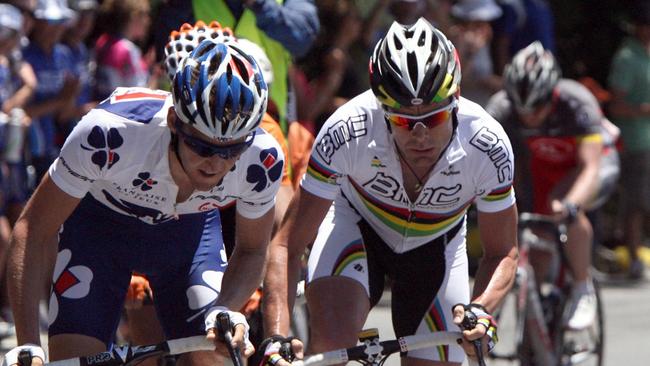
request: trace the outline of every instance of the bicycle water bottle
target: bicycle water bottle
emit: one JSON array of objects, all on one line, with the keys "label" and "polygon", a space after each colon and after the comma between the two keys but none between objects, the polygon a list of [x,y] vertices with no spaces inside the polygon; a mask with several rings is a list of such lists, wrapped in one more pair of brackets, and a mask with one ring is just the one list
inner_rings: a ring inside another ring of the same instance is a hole
[{"label": "bicycle water bottle", "polygon": [[18,163],[22,161],[23,155],[24,130],[23,123],[25,117],[25,113],[23,109],[15,108],[11,110],[8,123],[6,125],[6,138],[4,152],[4,159],[10,163]]}]

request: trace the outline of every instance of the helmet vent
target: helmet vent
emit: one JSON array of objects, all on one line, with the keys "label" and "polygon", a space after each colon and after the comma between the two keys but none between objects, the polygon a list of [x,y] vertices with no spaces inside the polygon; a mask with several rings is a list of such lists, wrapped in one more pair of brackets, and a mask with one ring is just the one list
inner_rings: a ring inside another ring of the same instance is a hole
[{"label": "helmet vent", "polygon": [[238,71],[238,72],[243,79],[246,84],[250,83],[249,82],[250,77],[248,73],[248,71],[246,67],[238,57],[233,57],[232,59]]},{"label": "helmet vent", "polygon": [[407,61],[409,77],[414,90],[417,90],[418,78],[418,64],[416,54],[413,52],[408,52],[407,55]]},{"label": "helmet vent", "polygon": [[194,48],[192,45],[187,45],[186,48],[186,52],[190,53],[191,52],[195,49]]},{"label": "helmet vent", "polygon": [[396,35],[393,39],[394,39],[395,47],[398,50],[402,50],[403,46],[403,45]]},{"label": "helmet vent", "polygon": [[188,34],[184,37],[189,41],[192,41],[193,40],[193,36],[192,34]]},{"label": "helmet vent", "polygon": [[425,44],[426,37],[425,33],[421,33],[417,43],[419,47],[423,47]]}]

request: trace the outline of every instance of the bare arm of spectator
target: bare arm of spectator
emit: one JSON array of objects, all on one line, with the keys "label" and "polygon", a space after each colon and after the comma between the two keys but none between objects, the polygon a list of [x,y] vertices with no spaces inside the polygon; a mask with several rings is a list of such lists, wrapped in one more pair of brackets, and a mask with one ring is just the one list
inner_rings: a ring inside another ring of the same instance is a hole
[{"label": "bare arm of spectator", "polygon": [[61,90],[57,96],[42,102],[29,104],[25,109],[26,113],[32,118],[38,118],[44,115],[51,114],[58,116],[67,115],[69,113],[70,108],[74,108],[74,102],[79,92],[79,80],[75,78],[67,77]]},{"label": "bare arm of spectator", "polygon": [[620,90],[612,89],[612,99],[608,109],[610,113],[612,118],[632,118],[646,116],[650,116],[650,103],[632,104],[625,101],[625,97],[626,93]]},{"label": "bare arm of spectator", "polygon": [[257,21],[257,26],[262,30],[271,38],[279,42],[295,57],[303,56],[309,50],[319,31],[320,27],[316,6],[312,0],[287,0],[282,4],[278,4],[276,0],[245,0],[244,4],[255,13]]},{"label": "bare arm of spectator", "polygon": [[21,62],[18,73],[18,75],[22,83],[22,85],[11,97],[6,100],[2,106],[3,111],[7,113],[15,108],[24,108],[27,104],[37,86],[37,79],[33,70],[30,64],[26,62]]}]

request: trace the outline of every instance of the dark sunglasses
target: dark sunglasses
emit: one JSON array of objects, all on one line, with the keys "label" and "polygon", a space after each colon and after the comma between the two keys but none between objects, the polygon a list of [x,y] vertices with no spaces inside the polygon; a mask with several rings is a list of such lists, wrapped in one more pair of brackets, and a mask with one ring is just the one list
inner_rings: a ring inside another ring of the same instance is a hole
[{"label": "dark sunglasses", "polygon": [[384,112],[386,120],[390,122],[394,126],[401,128],[406,128],[410,131],[414,128],[416,124],[421,123],[426,127],[430,129],[448,121],[454,108],[457,106],[457,100],[453,99],[451,103],[441,108],[436,109],[423,115],[416,116],[385,111]]},{"label": "dark sunglasses", "polygon": [[214,145],[198,138],[192,136],[186,132],[180,126],[176,130],[186,146],[199,156],[206,158],[214,156],[227,160],[235,158],[242,154],[254,141],[255,131],[248,135],[245,141],[239,143],[228,145]]}]

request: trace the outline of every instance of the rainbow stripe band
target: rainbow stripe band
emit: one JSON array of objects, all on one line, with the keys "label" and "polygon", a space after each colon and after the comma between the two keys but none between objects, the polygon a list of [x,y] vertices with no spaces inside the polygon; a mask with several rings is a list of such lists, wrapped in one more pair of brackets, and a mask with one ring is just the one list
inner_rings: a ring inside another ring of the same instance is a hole
[{"label": "rainbow stripe band", "polygon": [[482,198],[485,201],[493,202],[505,199],[510,196],[512,189],[512,184],[502,187],[500,187],[490,192],[489,194]]},{"label": "rainbow stripe band", "polygon": [[336,184],[336,179],[339,175],[334,171],[328,168],[320,163],[312,157],[309,161],[307,169],[307,174],[319,181],[330,184]]},{"label": "rainbow stripe band", "polygon": [[[443,312],[439,301],[436,299],[433,304],[429,310],[425,315],[424,319],[430,332],[432,333],[441,331],[445,331],[447,329],[445,319],[441,314],[443,314]],[[448,344],[443,346],[437,346],[438,355],[440,361],[445,362],[449,360],[449,348]]]},{"label": "rainbow stripe band", "polygon": [[366,252],[361,239],[358,239],[350,243],[349,243],[339,256],[336,261],[332,271],[332,275],[335,276],[340,275],[347,266],[354,261],[366,258]]},{"label": "rainbow stripe band", "polygon": [[363,188],[351,179],[349,180],[367,209],[384,224],[401,235],[408,237],[417,236],[430,236],[443,232],[451,227],[460,220],[464,216],[472,201],[466,203],[456,210],[449,213],[439,214],[435,214],[419,211],[410,211],[405,208],[401,208],[389,205],[376,199],[365,191]]}]

